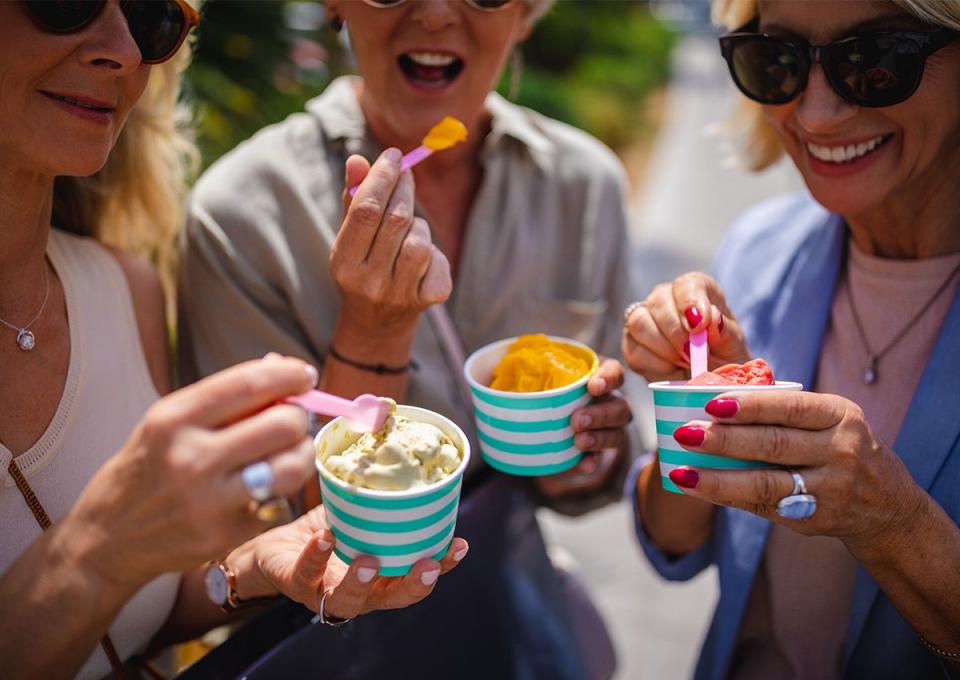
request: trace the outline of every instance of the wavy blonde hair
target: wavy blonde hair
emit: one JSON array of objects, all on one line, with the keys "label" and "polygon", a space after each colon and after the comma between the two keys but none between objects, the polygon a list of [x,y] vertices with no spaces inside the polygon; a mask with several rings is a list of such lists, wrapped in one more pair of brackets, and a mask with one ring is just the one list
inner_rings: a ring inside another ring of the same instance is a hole
[{"label": "wavy blonde hair", "polygon": [[[742,104],[725,127],[725,131],[731,133],[738,141],[741,147],[737,157],[739,164],[755,171],[763,170],[777,161],[784,153],[778,134],[763,113],[762,105],[744,98]],[[889,0],[896,5],[927,23],[946,27],[960,31],[960,0]],[[713,18],[715,22],[732,30],[751,22],[758,14],[758,0],[713,0]]]},{"label": "wavy blonde hair", "polygon": [[147,258],[157,267],[169,295],[172,291],[176,235],[188,180],[198,166],[199,157],[192,134],[192,111],[179,98],[183,73],[191,61],[190,42],[186,42],[172,59],[152,68],[146,90],[132,110],[104,166],[95,174],[85,177],[57,177],[54,188],[53,221],[57,227]]}]

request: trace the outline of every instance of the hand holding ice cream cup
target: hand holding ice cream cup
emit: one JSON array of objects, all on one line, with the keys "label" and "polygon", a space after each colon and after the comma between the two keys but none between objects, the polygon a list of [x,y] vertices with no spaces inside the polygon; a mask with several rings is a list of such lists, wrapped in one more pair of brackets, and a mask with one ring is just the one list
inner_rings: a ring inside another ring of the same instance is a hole
[{"label": "hand holding ice cream cup", "polygon": [[318,434],[315,441],[321,492],[329,524],[337,539],[336,554],[347,565],[363,554],[378,558],[380,576],[403,576],[421,559],[441,560],[453,541],[463,475],[470,458],[470,444],[462,430],[450,420],[434,412],[410,406],[397,406],[380,432],[362,434],[352,431],[345,420],[338,418],[327,424]]},{"label": "hand holding ice cream cup", "polygon": [[[741,453],[693,451],[704,441],[706,428],[736,405],[734,395],[744,393],[768,393],[803,390],[801,383],[775,380],[772,370],[763,359],[750,359],[743,332],[725,301],[724,295],[714,280],[705,274],[693,272],[656,287],[642,304],[632,305],[625,317],[623,348],[629,366],[649,380],[653,398],[661,481],[664,490],[678,494],[696,484],[697,469],[740,470],[772,467],[769,463],[752,459]],[[699,373],[712,364],[714,370]]]},{"label": "hand holding ice cream cup", "polygon": [[[602,362],[591,348],[572,339],[541,335],[528,335],[496,341],[475,351],[465,362],[464,373],[472,394],[481,452],[488,465],[508,474],[543,478],[573,470],[584,458],[584,450],[615,449],[622,446],[625,436],[622,430],[631,417],[628,404],[619,397],[603,396],[604,403],[590,406],[596,396],[605,395],[622,383],[622,368],[614,361]],[[596,421],[591,426],[579,421],[583,418]],[[579,416],[577,422],[570,422],[573,415]]]},{"label": "hand holding ice cream cup", "polygon": [[742,365],[730,364],[687,381],[657,381],[649,385],[653,395],[661,481],[664,489],[674,493],[684,493],[677,484],[686,485],[690,475],[688,468],[721,469],[729,470],[771,467],[768,463],[743,458],[689,451],[686,447],[697,447],[704,441],[704,428],[700,423],[724,414],[735,408],[733,399],[719,399],[744,392],[789,391],[803,390],[800,383],[774,380],[772,372],[761,358]]}]

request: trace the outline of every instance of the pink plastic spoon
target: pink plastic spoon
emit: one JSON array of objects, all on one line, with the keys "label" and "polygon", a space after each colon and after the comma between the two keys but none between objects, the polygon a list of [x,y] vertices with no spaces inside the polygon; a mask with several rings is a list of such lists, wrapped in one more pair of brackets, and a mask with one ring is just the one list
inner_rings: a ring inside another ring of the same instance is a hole
[{"label": "pink plastic spoon", "polygon": [[305,409],[321,415],[332,416],[341,416],[349,419],[351,429],[358,432],[375,432],[382,428],[392,408],[392,404],[388,401],[369,394],[360,395],[352,401],[332,394],[317,390],[311,390],[300,395],[284,398],[284,402],[300,406]]},{"label": "pink plastic spoon", "polygon": [[[408,170],[431,155],[435,152],[449,148],[467,139],[467,129],[462,122],[450,116],[446,116],[438,123],[434,125],[422,141],[422,145],[403,155],[401,163],[401,172]],[[349,194],[352,198],[359,188],[359,184],[350,189]]]},{"label": "pink plastic spoon", "polygon": [[707,371],[708,357],[707,330],[705,330],[695,333],[691,333],[689,337],[690,347],[691,379],[695,378],[699,375]]}]

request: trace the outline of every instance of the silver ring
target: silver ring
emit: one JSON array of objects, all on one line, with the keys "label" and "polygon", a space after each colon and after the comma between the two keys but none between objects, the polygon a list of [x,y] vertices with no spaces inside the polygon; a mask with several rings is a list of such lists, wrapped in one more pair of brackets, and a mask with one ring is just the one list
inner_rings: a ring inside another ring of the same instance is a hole
[{"label": "silver ring", "polygon": [[630,318],[634,311],[645,304],[641,301],[636,301],[631,303],[624,309],[623,317],[623,321],[625,328]]},{"label": "silver ring", "polygon": [[817,500],[815,496],[809,493],[804,478],[798,470],[789,470],[793,480],[793,488],[791,493],[780,500],[776,510],[777,514],[784,518],[797,520],[806,519],[814,515],[817,509]]},{"label": "silver ring", "polygon": [[244,467],[241,473],[241,479],[248,493],[253,500],[262,503],[270,499],[273,494],[274,475],[271,467],[269,463],[261,461]]},{"label": "silver ring", "polygon": [[331,589],[326,589],[320,599],[318,616],[320,622],[326,625],[334,627],[340,627],[351,621],[352,618],[343,619],[338,617],[331,617],[327,615],[325,608],[325,602],[328,595],[332,592]]}]

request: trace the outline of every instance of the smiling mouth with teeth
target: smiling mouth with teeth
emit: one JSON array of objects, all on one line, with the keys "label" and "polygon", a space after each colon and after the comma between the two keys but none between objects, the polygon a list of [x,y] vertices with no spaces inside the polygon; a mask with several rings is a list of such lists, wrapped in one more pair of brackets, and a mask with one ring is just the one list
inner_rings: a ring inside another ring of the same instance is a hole
[{"label": "smiling mouth with teeth", "polygon": [[447,85],[454,81],[464,68],[464,60],[447,53],[417,52],[408,52],[399,56],[397,60],[399,66],[406,77],[417,84],[423,86],[440,88]]},{"label": "smiling mouth with teeth", "polygon": [[838,164],[848,164],[873,152],[882,146],[894,136],[890,134],[885,134],[856,145],[836,146],[827,146],[810,143],[805,144],[807,151],[815,158],[823,162]]}]

